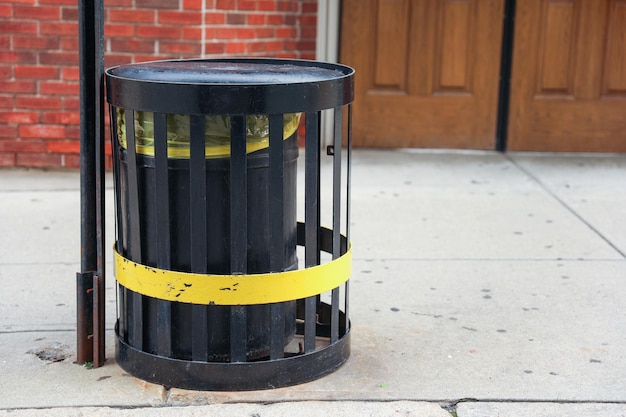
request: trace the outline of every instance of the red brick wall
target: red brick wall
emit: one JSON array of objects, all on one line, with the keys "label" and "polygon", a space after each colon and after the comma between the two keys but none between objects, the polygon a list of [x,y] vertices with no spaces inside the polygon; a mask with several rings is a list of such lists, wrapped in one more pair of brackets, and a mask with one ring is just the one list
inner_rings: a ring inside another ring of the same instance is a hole
[{"label": "red brick wall", "polygon": [[[0,0],[0,166],[53,167],[77,167],[79,158],[79,98],[77,0]],[[106,66],[157,59],[229,56],[265,56],[313,59],[315,54],[317,0],[105,0],[105,42]]]}]

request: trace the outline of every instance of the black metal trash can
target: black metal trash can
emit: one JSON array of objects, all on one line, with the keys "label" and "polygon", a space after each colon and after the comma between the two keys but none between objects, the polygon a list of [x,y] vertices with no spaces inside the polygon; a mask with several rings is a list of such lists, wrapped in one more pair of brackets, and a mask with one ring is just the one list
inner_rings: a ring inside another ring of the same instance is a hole
[{"label": "black metal trash can", "polygon": [[[107,95],[110,104],[116,193],[116,276],[118,283],[117,360],[129,373],[152,382],[189,389],[232,390],[257,389],[289,385],[319,377],[339,367],[349,356],[349,322],[347,317],[349,265],[348,235],[349,211],[344,206],[346,235],[341,235],[341,198],[349,199],[349,191],[341,194],[342,107],[352,102],[352,68],[306,61],[232,59],[165,61],[119,66],[106,71]],[[335,111],[334,141],[329,153],[334,159],[333,230],[320,228],[320,113],[327,108]],[[306,117],[305,222],[297,224],[297,128],[302,113]],[[297,245],[305,246],[304,268],[298,268]],[[321,251],[331,252],[333,261],[322,263]],[[330,291],[331,304],[321,302],[324,291]],[[345,298],[340,300],[340,286]]]}]

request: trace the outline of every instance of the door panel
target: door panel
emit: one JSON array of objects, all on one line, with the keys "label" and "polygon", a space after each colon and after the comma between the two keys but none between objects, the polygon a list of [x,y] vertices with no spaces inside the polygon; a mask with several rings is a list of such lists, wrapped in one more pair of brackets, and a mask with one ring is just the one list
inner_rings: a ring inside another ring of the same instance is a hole
[{"label": "door panel", "polygon": [[626,152],[626,0],[525,0],[517,2],[508,139],[508,150],[561,151]]},{"label": "door panel", "polygon": [[341,61],[356,68],[355,103],[353,110],[353,137],[355,146],[459,148],[494,149],[503,6],[502,0],[343,0],[342,25]]}]

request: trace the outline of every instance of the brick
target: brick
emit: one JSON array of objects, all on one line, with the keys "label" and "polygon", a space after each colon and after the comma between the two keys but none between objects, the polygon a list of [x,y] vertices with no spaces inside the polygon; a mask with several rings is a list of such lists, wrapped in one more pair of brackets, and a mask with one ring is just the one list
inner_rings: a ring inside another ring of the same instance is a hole
[{"label": "brick", "polygon": [[12,66],[8,65],[4,65],[0,64],[0,78],[12,78],[13,76],[13,70]]},{"label": "brick", "polygon": [[0,138],[6,138],[14,140],[17,138],[17,127],[13,125],[4,124],[0,124]]},{"label": "brick", "polygon": [[135,25],[127,24],[116,24],[110,23],[105,25],[104,31],[105,35],[105,38],[116,37],[135,37]]},{"label": "brick", "polygon": [[228,13],[226,16],[226,23],[230,25],[242,25],[246,24],[246,16],[245,14],[235,13]]},{"label": "brick", "polygon": [[[183,9],[186,10],[202,10],[203,8],[203,1],[201,0],[183,0]],[[209,9],[208,5],[205,10]]]},{"label": "brick", "polygon": [[107,0],[106,3],[106,7],[108,7],[129,8],[133,6],[133,0]]},{"label": "brick", "polygon": [[236,39],[237,37],[237,29],[235,28],[227,27],[224,27],[220,28],[216,28],[215,30],[214,37],[217,39]]},{"label": "brick", "polygon": [[236,4],[235,0],[216,0],[215,4],[215,8],[217,9],[228,10],[235,10],[236,8]]},{"label": "brick", "polygon": [[173,54],[194,55],[201,55],[201,44],[193,42],[180,42],[164,41],[160,41],[159,46],[159,53]]},{"label": "brick", "polygon": [[80,127],[77,125],[66,125],[66,134],[65,138],[68,139],[73,139],[77,141],[80,139]]},{"label": "brick", "polygon": [[24,36],[13,36],[13,47],[17,50],[21,49],[36,50],[55,50],[59,49],[60,45],[60,39],[57,37],[46,37]]},{"label": "brick", "polygon": [[0,49],[10,49],[11,45],[11,36],[6,34],[0,34]]},{"label": "brick", "polygon": [[300,26],[316,26],[317,24],[317,16],[315,15],[302,15],[298,17],[298,19]]},{"label": "brick", "polygon": [[38,0],[39,5],[46,4],[56,5],[69,6],[76,6],[76,1],[74,0]]},{"label": "brick", "polygon": [[256,36],[255,36],[257,39],[270,38],[277,36],[274,29],[269,27],[261,27],[263,28],[259,28],[255,29]]},{"label": "brick", "polygon": [[15,5],[13,8],[13,14],[14,18],[22,19],[39,20],[59,20],[61,17],[61,10],[59,7],[47,6],[41,6],[35,7],[31,6]]},{"label": "brick", "polygon": [[148,53],[155,52],[155,41],[151,40],[128,40],[110,39],[110,48],[112,52]]},{"label": "brick", "polygon": [[15,99],[14,95],[7,96],[5,95],[0,95],[0,108],[8,108],[13,109],[14,107]]},{"label": "brick", "polygon": [[78,97],[63,97],[62,101],[62,105],[63,106],[59,107],[66,111],[79,111],[80,109],[80,101]]},{"label": "brick", "polygon": [[61,65],[78,66],[78,52],[74,53],[70,52],[41,52],[39,58],[41,64],[48,65]]},{"label": "brick", "polygon": [[44,142],[40,140],[23,140],[20,139],[16,140],[0,140],[0,151],[7,152],[17,152],[21,153],[38,152],[45,152],[45,147]]},{"label": "brick", "polygon": [[0,152],[0,166],[5,167],[11,167],[15,166],[15,154],[13,153],[6,153]]},{"label": "brick", "polygon": [[265,52],[266,48],[266,42],[261,41],[255,42],[250,42],[247,44],[248,52],[252,53]]},{"label": "brick", "polygon": [[248,25],[254,25],[252,26],[259,25],[265,25],[266,23],[266,15],[264,14],[252,14],[252,13],[247,15],[247,21]]},{"label": "brick", "polygon": [[162,54],[154,53],[149,55],[135,54],[133,56],[133,62],[142,62],[160,60],[172,59],[177,58],[181,58],[180,55],[176,54],[175,55],[171,54]]},{"label": "brick", "polygon": [[79,83],[73,82],[55,81],[49,82],[41,81],[39,84],[39,90],[40,94],[47,95],[60,95],[64,96],[69,95],[79,95]]},{"label": "brick", "polygon": [[52,66],[47,66],[16,65],[14,68],[14,72],[15,78],[40,79],[58,79],[60,75],[60,68]]},{"label": "brick", "polygon": [[76,53],[79,49],[79,46],[78,37],[63,37],[61,40],[61,44],[60,46],[62,50],[69,51],[76,51]]},{"label": "brick", "polygon": [[296,38],[298,34],[297,35],[297,31],[295,28],[285,27],[280,27],[282,28],[277,28],[275,31],[275,36],[278,38],[288,38],[286,39],[292,38]]},{"label": "brick", "polygon": [[31,154],[17,154],[16,166],[27,167],[57,167],[62,166],[62,162],[63,160],[62,155],[58,154],[36,153]]},{"label": "brick", "polygon": [[161,9],[179,9],[179,0],[136,0],[135,3],[137,8]]},{"label": "brick", "polygon": [[36,83],[33,81],[26,81],[22,80],[18,81],[14,81],[0,80],[0,91],[3,93],[10,93],[21,94],[36,93]]},{"label": "brick", "polygon": [[75,67],[65,67],[61,69],[61,79],[67,81],[78,81],[80,78],[80,73],[79,68]]},{"label": "brick", "polygon": [[[202,38],[202,30],[201,28],[193,27],[183,27],[182,30],[182,39],[191,40],[201,40]],[[212,34],[210,38],[214,37],[212,36]]]},{"label": "brick", "polygon": [[11,18],[13,13],[12,14],[13,7],[12,9],[12,5],[8,4],[0,4],[0,17],[5,18]]},{"label": "brick", "polygon": [[36,22],[12,21],[2,21],[0,24],[0,33],[23,34],[37,34],[38,26]]},{"label": "brick", "polygon": [[60,110],[62,106],[62,98],[56,98],[33,96],[18,96],[15,100],[15,108],[20,109],[37,109],[42,110],[46,109],[55,110]]},{"label": "brick", "polygon": [[257,10],[269,11],[273,11],[277,10],[276,1],[274,0],[259,0],[257,3]]},{"label": "brick", "polygon": [[32,52],[26,52],[4,51],[0,51],[0,62],[5,63],[21,64],[36,63],[37,59],[36,54]]},{"label": "brick", "polygon": [[244,54],[247,50],[245,42],[230,42],[226,44],[226,53],[229,54]]},{"label": "brick", "polygon": [[154,23],[155,21],[156,15],[155,11],[149,10],[138,10],[116,9],[111,9],[107,12],[109,13],[108,20],[110,22],[124,22],[135,23],[139,22],[146,23]]},{"label": "brick", "polygon": [[17,124],[22,123],[31,124],[39,122],[39,113],[30,111],[29,112],[21,111],[6,111],[0,110],[0,123],[15,123]]},{"label": "brick", "polygon": [[30,125],[20,125],[18,129],[19,136],[23,138],[30,138],[53,139],[60,139],[65,138],[66,134],[66,130],[64,126],[60,125],[42,124],[34,124]]},{"label": "brick", "polygon": [[238,0],[237,6],[238,10],[257,10],[257,1],[255,0]]},{"label": "brick", "polygon": [[77,36],[78,32],[78,24],[74,22],[40,22],[40,33],[43,35],[64,35]]},{"label": "brick", "polygon": [[236,30],[236,38],[239,39],[253,39],[257,38],[257,29],[251,28],[240,28]]},{"label": "brick", "polygon": [[80,143],[76,141],[70,141],[67,140],[63,141],[47,141],[46,143],[45,150],[50,153],[76,154],[80,154]]},{"label": "brick", "polygon": [[178,11],[158,10],[158,23],[165,24],[197,25],[202,24],[202,14],[200,13],[188,11]]},{"label": "brick", "polygon": [[270,14],[268,15],[267,16],[267,24],[269,25],[276,26],[283,25],[285,22],[285,16],[281,14]]},{"label": "brick", "polygon": [[[78,8],[76,7],[62,7],[61,14],[61,19],[65,21],[77,21],[78,19]],[[107,6],[109,5],[107,1]]]},{"label": "brick", "polygon": [[132,57],[131,55],[116,53],[110,53],[105,54],[105,67],[110,67],[119,65],[128,64],[132,62]]},{"label": "brick", "polygon": [[206,43],[204,49],[204,53],[206,54],[213,55],[217,55],[224,54],[225,50],[225,43],[221,42],[212,42],[210,43]]},{"label": "brick", "polygon": [[205,21],[204,23],[207,25],[218,25],[225,24],[226,20],[226,14],[224,13],[215,13],[207,12],[204,17]]},{"label": "brick", "polygon": [[310,27],[301,27],[300,30],[300,39],[315,39],[316,37],[317,29],[314,25]]},{"label": "brick", "polygon": [[80,125],[80,113],[75,111],[74,112],[66,111],[64,112],[47,112],[43,114],[41,119],[41,123],[49,124]]},{"label": "brick", "polygon": [[318,8],[317,2],[307,2],[305,1],[301,3],[301,12],[304,13],[310,13],[312,14],[317,13],[317,6]]},{"label": "brick", "polygon": [[136,33],[137,37],[145,38],[168,39],[180,39],[182,31],[180,27],[176,26],[136,26]]}]

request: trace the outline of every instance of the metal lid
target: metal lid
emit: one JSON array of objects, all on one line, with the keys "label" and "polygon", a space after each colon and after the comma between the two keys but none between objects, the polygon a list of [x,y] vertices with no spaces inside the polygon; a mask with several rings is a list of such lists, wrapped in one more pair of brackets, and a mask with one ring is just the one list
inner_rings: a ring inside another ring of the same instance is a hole
[{"label": "metal lid", "polygon": [[354,97],[353,86],[354,69],[343,65],[313,61],[282,59],[201,59],[197,60],[181,60],[159,61],[125,65],[111,68],[106,71],[107,100],[111,105],[134,110],[175,114],[196,114],[200,115],[215,114],[280,114],[336,108],[351,103]]},{"label": "metal lid", "polygon": [[255,62],[241,62],[231,61],[227,62],[198,60],[183,60],[179,61],[159,61],[120,66],[109,70],[110,75],[127,79],[171,83],[251,85],[287,84],[324,81],[346,76],[345,72],[335,69],[309,65],[310,66],[296,65],[287,61],[283,63],[264,60],[259,60]]}]

